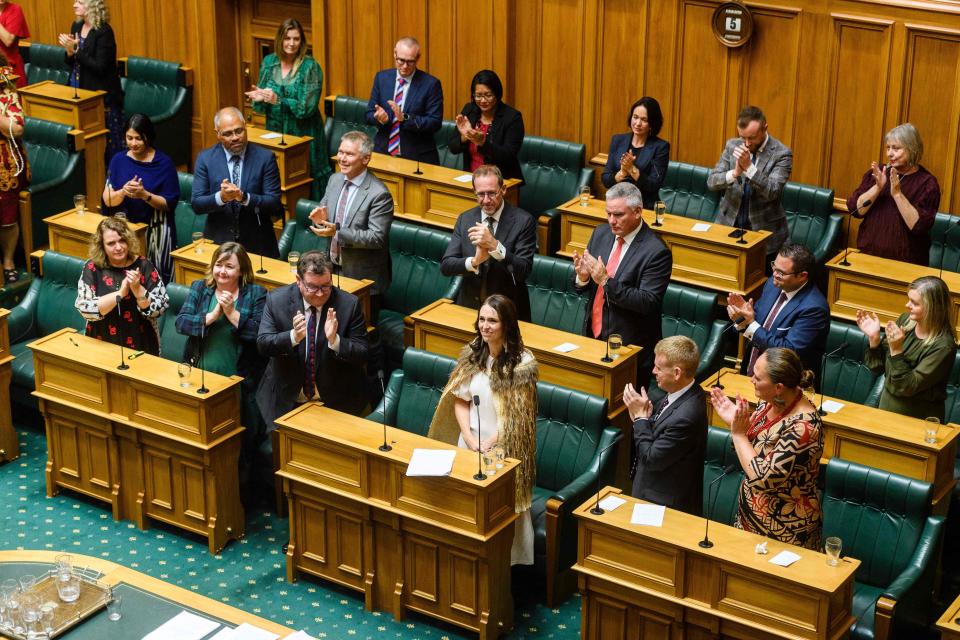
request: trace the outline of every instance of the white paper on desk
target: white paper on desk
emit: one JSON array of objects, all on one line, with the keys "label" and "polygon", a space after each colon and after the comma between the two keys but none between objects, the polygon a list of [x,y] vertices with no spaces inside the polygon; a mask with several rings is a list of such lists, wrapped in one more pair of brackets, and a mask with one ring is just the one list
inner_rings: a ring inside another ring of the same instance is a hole
[{"label": "white paper on desk", "polygon": [[775,557],[771,558],[769,562],[776,565],[785,567],[789,566],[801,558],[801,556],[789,551],[785,550],[778,553]]},{"label": "white paper on desk", "polygon": [[229,640],[277,640],[279,635],[246,623],[242,623],[237,627],[232,630],[232,635],[228,636]]},{"label": "white paper on desk", "polygon": [[631,516],[631,524],[661,527],[666,508],[662,505],[644,504],[635,504],[633,512]]},{"label": "white paper on desk", "polygon": [[207,640],[232,640],[233,636],[234,628],[224,627],[218,632]]},{"label": "white paper on desk", "polygon": [[263,134],[259,136],[260,138],[265,139],[273,139],[280,138],[282,134],[274,132],[268,132],[270,133]]},{"label": "white paper on desk", "polygon": [[570,352],[579,348],[579,346],[573,343],[565,342],[552,348],[553,350],[561,353],[566,353]]},{"label": "white paper on desk", "polygon": [[459,182],[466,183],[472,182],[473,178],[473,174],[464,174],[454,178],[454,180]]},{"label": "white paper on desk", "polygon": [[302,630],[299,630],[285,637],[283,640],[316,640],[311,636]]},{"label": "white paper on desk", "polygon": [[214,621],[187,611],[183,611],[143,637],[143,640],[199,640],[218,628],[220,624]]},{"label": "white paper on desk", "polygon": [[844,407],[844,404],[833,400],[823,400],[821,406],[823,410],[829,413],[835,413]]},{"label": "white paper on desk", "polygon": [[700,222],[693,225],[691,230],[695,232],[704,232],[709,230],[712,225],[707,223]]},{"label": "white paper on desk", "polygon": [[406,472],[406,476],[446,476],[450,474],[456,454],[455,450],[414,449]]},{"label": "white paper on desk", "polygon": [[607,511],[613,511],[627,501],[611,494],[599,502],[599,507]]}]

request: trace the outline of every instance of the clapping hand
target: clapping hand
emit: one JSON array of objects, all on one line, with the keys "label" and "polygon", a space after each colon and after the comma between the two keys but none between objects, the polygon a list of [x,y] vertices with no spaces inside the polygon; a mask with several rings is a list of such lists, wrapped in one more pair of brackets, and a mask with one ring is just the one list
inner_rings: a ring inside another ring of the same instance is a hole
[{"label": "clapping hand", "polygon": [[142,184],[142,180],[137,176],[135,176],[125,183],[122,189],[126,198],[127,197],[133,199],[143,199],[144,190]]},{"label": "clapping hand", "polygon": [[498,242],[491,232],[489,227],[482,223],[478,222],[468,229],[468,237],[471,243],[477,247],[482,247],[488,251],[496,251]]},{"label": "clapping hand", "polygon": [[746,435],[749,427],[750,419],[750,409],[747,401],[738,394],[736,399],[732,421],[730,423],[731,433],[735,436]]},{"label": "clapping hand", "polygon": [[738,393],[735,400],[731,401],[726,395],[723,390],[718,387],[713,387],[710,392],[710,399],[713,407],[718,416],[727,424],[731,427],[731,431],[736,433],[736,427],[742,427],[747,415],[749,408],[745,400]]},{"label": "clapping hand", "polygon": [[856,320],[857,324],[860,329],[868,339],[871,348],[875,348],[879,346],[880,342],[880,336],[881,326],[880,321],[876,313],[858,310],[856,314]]},{"label": "clapping hand", "polygon": [[378,104],[375,108],[374,115],[375,120],[382,125],[387,123],[389,119],[389,116],[385,110]]},{"label": "clapping hand", "polygon": [[307,324],[305,314],[299,309],[293,317],[292,326],[294,333],[294,339],[298,345],[306,336]]},{"label": "clapping hand", "polygon": [[580,281],[589,281],[591,278],[591,269],[595,259],[586,249],[582,255],[578,251],[574,251],[573,258],[573,263],[577,276]]},{"label": "clapping hand", "polygon": [[751,166],[752,162],[751,157],[751,153],[748,147],[743,143],[742,143],[733,149],[733,154],[736,160],[734,168],[734,176],[738,177]]},{"label": "clapping hand", "polygon": [[324,333],[329,344],[333,344],[336,339],[338,330],[338,321],[336,316],[336,312],[332,307],[328,309],[324,325]]},{"label": "clapping hand", "polygon": [[139,268],[135,269],[130,269],[125,271],[124,284],[126,284],[128,291],[132,292],[136,297],[140,297],[142,294],[143,288],[140,280],[141,276]]},{"label": "clapping hand", "polygon": [[892,166],[889,170],[889,177],[890,189],[891,195],[895,197],[901,195],[901,176]]},{"label": "clapping hand", "polygon": [[623,402],[627,407],[631,420],[635,421],[639,419],[647,419],[652,415],[653,409],[652,401],[648,397],[645,389],[641,387],[638,392],[631,383],[627,383],[624,388],[623,395]]},{"label": "clapping hand", "polygon": [[392,100],[388,100],[388,105],[392,110],[395,121],[403,121],[402,112],[400,106],[396,102]]},{"label": "clapping hand", "polygon": [[72,55],[76,53],[79,43],[79,38],[72,34],[61,33],[58,37],[58,42],[66,51],[68,55]]},{"label": "clapping hand", "polygon": [[887,169],[875,161],[871,163],[871,172],[876,184],[880,191],[882,191],[886,185],[887,181]]},{"label": "clapping hand", "polygon": [[455,119],[456,126],[458,131],[461,135],[462,140],[465,141],[471,139],[471,133],[473,132],[473,128],[467,117],[462,114],[458,114]]},{"label": "clapping hand", "polygon": [[903,329],[892,320],[886,322],[885,329],[888,347],[891,356],[899,355],[903,350],[903,343],[906,335]]},{"label": "clapping hand", "polygon": [[242,193],[239,187],[233,184],[227,179],[223,179],[220,188],[221,200],[225,203],[233,201],[240,201],[242,198]]},{"label": "clapping hand", "polygon": [[738,330],[743,330],[753,322],[755,318],[755,313],[752,298],[748,300],[744,298],[740,293],[732,292],[728,294],[727,303],[727,310],[729,318],[733,321],[740,319],[737,325]]},{"label": "clapping hand", "polygon": [[222,308],[223,312],[228,314],[233,311],[236,300],[231,292],[222,290],[216,293],[216,297],[218,302],[218,307]]},{"label": "clapping hand", "polygon": [[593,281],[599,286],[603,286],[608,278],[607,269],[602,259],[598,257],[594,261],[591,267],[590,274]]},{"label": "clapping hand", "polygon": [[261,102],[266,100],[265,94],[264,90],[260,89],[256,85],[252,85],[252,89],[244,93],[245,96],[253,102]]}]

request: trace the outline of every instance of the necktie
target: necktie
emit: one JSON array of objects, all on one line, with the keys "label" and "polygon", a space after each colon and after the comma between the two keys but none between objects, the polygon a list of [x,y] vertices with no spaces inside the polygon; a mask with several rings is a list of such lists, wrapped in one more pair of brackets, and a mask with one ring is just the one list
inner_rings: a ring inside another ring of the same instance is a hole
[{"label": "necktie", "polygon": [[[338,203],[336,212],[335,221],[338,224],[342,224],[345,218],[346,214],[347,203],[349,198],[349,192],[352,182],[345,181]],[[340,263],[340,248],[336,233],[331,240],[330,249],[330,256],[333,261],[338,264]]]},{"label": "necktie", "polygon": [[[736,227],[748,230],[752,229],[749,217],[750,201],[752,192],[750,182],[748,178],[742,176],[743,184],[743,192],[738,212],[734,224]],[[751,162],[753,162],[754,155],[751,153]]]},{"label": "necktie", "polygon": [[306,339],[307,343],[307,353],[305,367],[305,375],[303,388],[305,397],[308,401],[313,399],[315,394],[316,356],[316,339],[317,311],[315,307],[311,306],[308,309],[308,318]]},{"label": "necktie", "polygon": [[[393,156],[400,156],[400,121],[395,119],[391,127],[388,145],[388,153]],[[404,94],[404,87],[406,80],[401,77],[398,81],[398,85],[396,94],[394,101],[397,105],[402,107],[402,102]]]},{"label": "necktie", "polygon": [[655,410],[650,419],[650,423],[655,423],[663,412],[667,407],[669,403],[669,397],[664,397],[662,401],[658,405]]},{"label": "necktie", "polygon": [[232,155],[230,160],[231,162],[231,183],[238,187],[240,186],[240,156],[236,155]]},{"label": "necktie", "polygon": [[495,218],[492,216],[487,216],[484,221],[486,225],[489,229],[492,234],[494,233],[494,228]]},{"label": "necktie", "polygon": [[[764,321],[763,328],[769,330],[773,323],[779,311],[787,300],[786,292],[781,291],[776,302]],[[746,375],[753,375],[754,367],[761,353],[758,348],[753,347],[751,353]]]},{"label": "necktie", "polygon": [[[605,289],[599,286],[593,304],[591,317],[592,323],[592,330],[595,337],[600,338],[603,326],[603,309],[605,297]],[[614,277],[620,260],[624,241],[622,237],[617,237],[615,247],[606,266],[607,273],[610,278]]]}]

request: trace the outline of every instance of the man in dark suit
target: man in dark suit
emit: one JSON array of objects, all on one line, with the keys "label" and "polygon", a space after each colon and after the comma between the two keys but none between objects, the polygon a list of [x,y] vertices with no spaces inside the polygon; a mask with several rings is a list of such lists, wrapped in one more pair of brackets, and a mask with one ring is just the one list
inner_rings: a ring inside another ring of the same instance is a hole
[{"label": "man in dark suit", "polygon": [[788,347],[798,354],[806,369],[819,372],[829,330],[830,310],[825,297],[810,280],[815,261],[813,254],[807,247],[793,242],[782,245],[772,265],[773,272],[756,304],[737,293],[728,293],[728,314],[749,341],[744,352],[748,356],[743,360],[742,371],[748,375],[753,375],[753,366],[760,354],[770,347]]},{"label": "man in dark suit", "polygon": [[404,37],[397,42],[394,49],[395,69],[389,69],[378,72],[375,76],[366,114],[366,123],[377,126],[374,151],[439,165],[439,155],[433,135],[442,127],[443,95],[440,80],[416,68],[420,55],[420,43],[412,37]]},{"label": "man in dark suit", "polygon": [[707,185],[709,189],[724,192],[716,219],[717,223],[756,231],[767,230],[773,234],[767,241],[767,250],[770,261],[774,259],[777,249],[787,240],[789,233],[786,215],[781,203],[782,191],[792,172],[792,151],[778,140],[768,134],[766,120],[762,111],[754,106],[747,106],[738,114],[737,125],[738,137],[727,141],[720,159],[708,176]]},{"label": "man in dark suit", "polygon": [[707,433],[706,399],[703,391],[694,379],[699,362],[699,352],[695,343],[686,336],[670,336],[655,345],[655,364],[653,372],[659,387],[668,393],[655,407],[641,386],[639,392],[628,382],[623,393],[623,398],[633,422],[633,442],[635,451],[632,496],[699,516],[702,512],[703,467]]},{"label": "man in dark suit", "polygon": [[446,276],[462,275],[463,279],[456,303],[478,309],[488,295],[501,294],[511,299],[516,306],[519,320],[530,321],[530,304],[525,280],[532,267],[536,244],[536,221],[531,214],[506,202],[504,180],[499,169],[492,165],[482,165],[473,173],[473,186],[480,205],[459,215],[452,235],[441,261],[441,272]]},{"label": "man in dark suit", "polygon": [[605,341],[610,334],[619,334],[624,344],[636,345],[642,348],[638,361],[638,384],[642,386],[648,382],[654,361],[653,347],[662,335],[661,323],[662,301],[672,270],[672,256],[668,248],[641,218],[643,204],[640,192],[634,184],[620,182],[606,192],[606,211],[609,224],[596,227],[583,254],[573,253],[577,288],[589,290],[589,298],[583,334]]},{"label": "man in dark suit", "polygon": [[321,400],[331,408],[356,415],[360,414],[367,402],[362,383],[364,366],[368,351],[366,324],[358,297],[332,286],[332,264],[324,253],[310,250],[300,257],[296,282],[273,290],[268,294],[257,338],[257,346],[260,354],[270,359],[257,393],[257,401],[269,431],[275,428],[275,420],[293,409],[297,404],[313,400]]},{"label": "man in dark suit", "polygon": [[219,143],[200,152],[196,161],[191,203],[195,213],[207,215],[203,236],[218,244],[229,241],[239,242],[249,252],[275,258],[279,256],[272,218],[282,216],[278,165],[272,152],[257,145],[248,145],[246,126],[241,112],[234,107],[226,107],[216,114],[214,121]]}]

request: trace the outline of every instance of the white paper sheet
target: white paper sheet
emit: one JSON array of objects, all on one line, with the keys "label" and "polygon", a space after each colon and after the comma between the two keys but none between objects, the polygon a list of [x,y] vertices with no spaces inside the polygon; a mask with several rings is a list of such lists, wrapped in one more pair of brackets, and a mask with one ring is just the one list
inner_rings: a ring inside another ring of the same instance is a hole
[{"label": "white paper sheet", "polygon": [[835,413],[844,407],[845,404],[831,400],[824,400],[822,403],[823,410],[829,413]]},{"label": "white paper sheet", "polygon": [[566,353],[570,352],[579,348],[579,346],[573,343],[565,342],[552,348],[553,350],[561,353]]},{"label": "white paper sheet", "polygon": [[274,132],[268,132],[270,133],[263,134],[259,136],[262,139],[273,139],[280,138],[282,134]]},{"label": "white paper sheet", "polygon": [[665,507],[661,505],[645,504],[635,504],[631,519],[631,524],[660,527],[662,526],[663,519],[665,512]]},{"label": "white paper sheet", "polygon": [[302,630],[299,630],[285,637],[283,640],[316,640],[311,636]]},{"label": "white paper sheet", "polygon": [[208,640],[233,640],[233,635],[234,629],[228,627],[224,627]]},{"label": "white paper sheet", "polygon": [[143,637],[143,640],[199,640],[206,636],[219,627],[219,623],[187,611],[183,611]]},{"label": "white paper sheet", "polygon": [[246,623],[243,623],[231,631],[232,635],[229,636],[229,640],[278,640],[279,635]]},{"label": "white paper sheet", "polygon": [[712,225],[707,223],[700,222],[693,225],[691,230],[695,232],[704,232],[709,230]]},{"label": "white paper sheet", "polygon": [[456,454],[455,450],[414,449],[406,472],[406,476],[446,476],[450,474]]},{"label": "white paper sheet", "polygon": [[473,176],[472,174],[464,174],[454,178],[457,182],[468,183],[472,182]]},{"label": "white paper sheet", "polygon": [[780,566],[787,567],[799,560],[801,556],[789,551],[784,550],[777,554],[777,555],[770,559],[770,563]]},{"label": "white paper sheet", "polygon": [[599,506],[606,511],[613,511],[627,501],[625,500],[613,495],[608,496],[599,502]]}]

